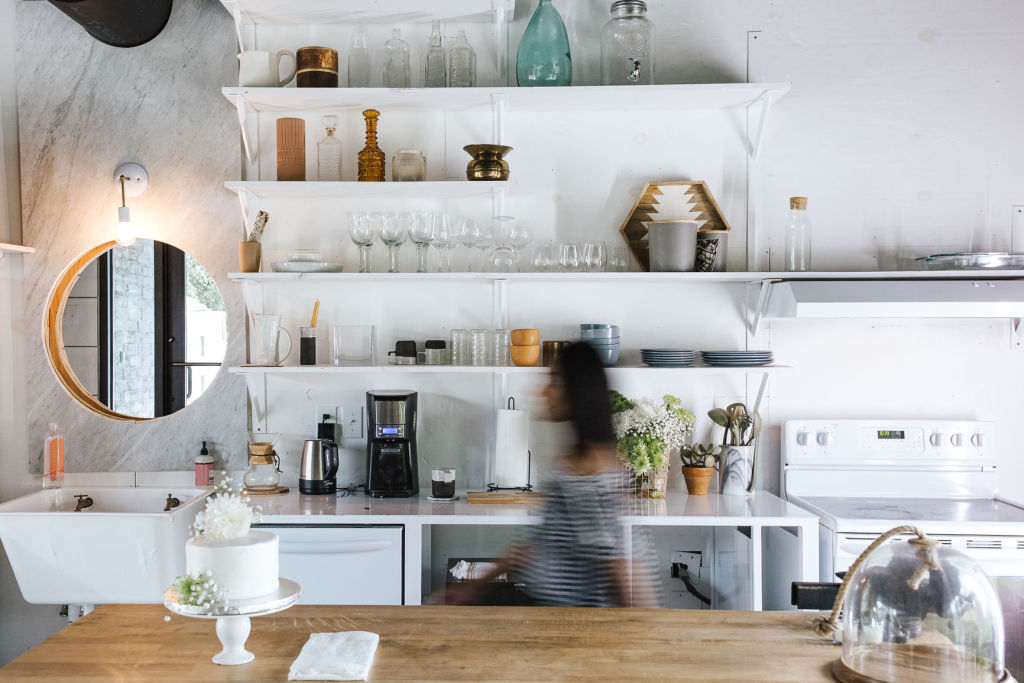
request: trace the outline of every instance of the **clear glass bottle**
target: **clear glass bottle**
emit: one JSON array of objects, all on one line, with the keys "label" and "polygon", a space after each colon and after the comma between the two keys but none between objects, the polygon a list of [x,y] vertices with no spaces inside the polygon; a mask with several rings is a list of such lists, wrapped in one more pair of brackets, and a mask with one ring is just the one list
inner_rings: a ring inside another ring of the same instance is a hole
[{"label": "clear glass bottle", "polygon": [[647,9],[646,3],[642,0],[617,0],[611,4],[611,18],[603,28],[601,38],[601,82],[605,85],[630,85],[653,84],[655,63],[654,50],[654,25],[645,16]]},{"label": "clear glass bottle", "polygon": [[408,43],[402,39],[400,29],[392,29],[392,38],[385,42],[385,51],[383,77],[383,86],[390,88],[410,88],[410,49]]},{"label": "clear glass bottle", "polygon": [[58,488],[62,486],[64,474],[64,438],[61,434],[57,423],[49,423],[48,435],[45,441],[43,453],[42,474],[43,488]]},{"label": "clear glass bottle", "polygon": [[447,83],[446,69],[447,65],[447,56],[443,46],[439,20],[433,20],[431,33],[428,40],[428,45],[423,57],[423,87],[446,87]]},{"label": "clear glass bottle", "polygon": [[790,213],[785,228],[785,271],[802,272],[811,270],[811,226],[806,210],[808,201],[806,197],[790,197]]},{"label": "clear glass bottle", "polygon": [[380,115],[380,111],[373,109],[363,110],[366,128],[366,140],[364,148],[360,151],[357,157],[358,169],[358,182],[385,182],[385,164],[386,158],[384,153],[377,144],[377,122]]},{"label": "clear glass bottle", "polygon": [[342,143],[335,135],[337,117],[332,115],[322,117],[322,123],[326,129],[326,134],[318,143],[318,181],[338,181],[342,180],[341,166],[342,162]]},{"label": "clear glass bottle", "polygon": [[465,30],[459,30],[454,44],[450,48],[448,54],[448,87],[474,87],[476,83],[477,62],[475,52],[468,42]]},{"label": "clear glass bottle", "polygon": [[570,46],[566,28],[559,14],[552,4],[550,0],[541,0],[530,21],[518,47],[516,62],[517,85],[522,86],[569,86],[572,80],[572,66]]},{"label": "clear glass bottle", "polygon": [[365,24],[359,24],[353,38],[348,57],[348,87],[370,87],[370,58],[369,39]]}]

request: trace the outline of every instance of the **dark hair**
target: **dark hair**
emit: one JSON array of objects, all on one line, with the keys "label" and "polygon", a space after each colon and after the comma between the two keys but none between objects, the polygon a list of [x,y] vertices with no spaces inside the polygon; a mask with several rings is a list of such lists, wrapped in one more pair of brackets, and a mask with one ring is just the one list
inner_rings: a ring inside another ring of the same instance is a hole
[{"label": "dark hair", "polygon": [[577,437],[578,445],[613,444],[616,440],[611,420],[612,416],[608,385],[602,361],[590,345],[584,342],[575,342],[565,347],[560,353],[554,369],[564,384],[564,392],[568,407],[569,417]]}]

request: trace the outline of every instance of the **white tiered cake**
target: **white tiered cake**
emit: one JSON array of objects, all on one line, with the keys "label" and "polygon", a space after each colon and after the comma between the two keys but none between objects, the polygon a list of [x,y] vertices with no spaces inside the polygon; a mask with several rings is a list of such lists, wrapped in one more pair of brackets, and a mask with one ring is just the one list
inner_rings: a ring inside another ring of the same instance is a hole
[{"label": "white tiered cake", "polygon": [[221,540],[209,540],[202,536],[189,539],[186,544],[186,571],[193,575],[209,571],[217,585],[228,600],[242,600],[269,594],[278,590],[279,553],[279,540],[277,535],[268,531],[250,530],[245,536]]}]

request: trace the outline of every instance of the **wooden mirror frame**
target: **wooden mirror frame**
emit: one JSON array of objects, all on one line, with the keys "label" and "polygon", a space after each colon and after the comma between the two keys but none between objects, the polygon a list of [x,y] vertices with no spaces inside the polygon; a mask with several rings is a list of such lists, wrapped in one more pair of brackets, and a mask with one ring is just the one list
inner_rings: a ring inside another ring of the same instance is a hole
[{"label": "wooden mirror frame", "polygon": [[55,375],[71,396],[87,409],[98,415],[122,422],[145,422],[156,418],[129,416],[112,410],[90,394],[80,382],[71,367],[64,349],[62,327],[63,316],[69,295],[82,271],[96,258],[117,245],[116,241],[109,241],[87,251],[65,268],[50,295],[46,309],[43,333],[45,350]]}]

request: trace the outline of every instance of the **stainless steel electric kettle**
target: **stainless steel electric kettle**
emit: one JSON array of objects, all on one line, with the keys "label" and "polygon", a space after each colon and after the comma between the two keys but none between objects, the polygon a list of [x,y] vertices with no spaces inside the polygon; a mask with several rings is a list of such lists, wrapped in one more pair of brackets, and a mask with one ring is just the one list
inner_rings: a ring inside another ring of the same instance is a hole
[{"label": "stainless steel electric kettle", "polygon": [[313,439],[305,441],[300,464],[299,489],[301,494],[336,494],[336,477],[339,466],[339,459],[338,446],[332,441],[328,439]]}]

